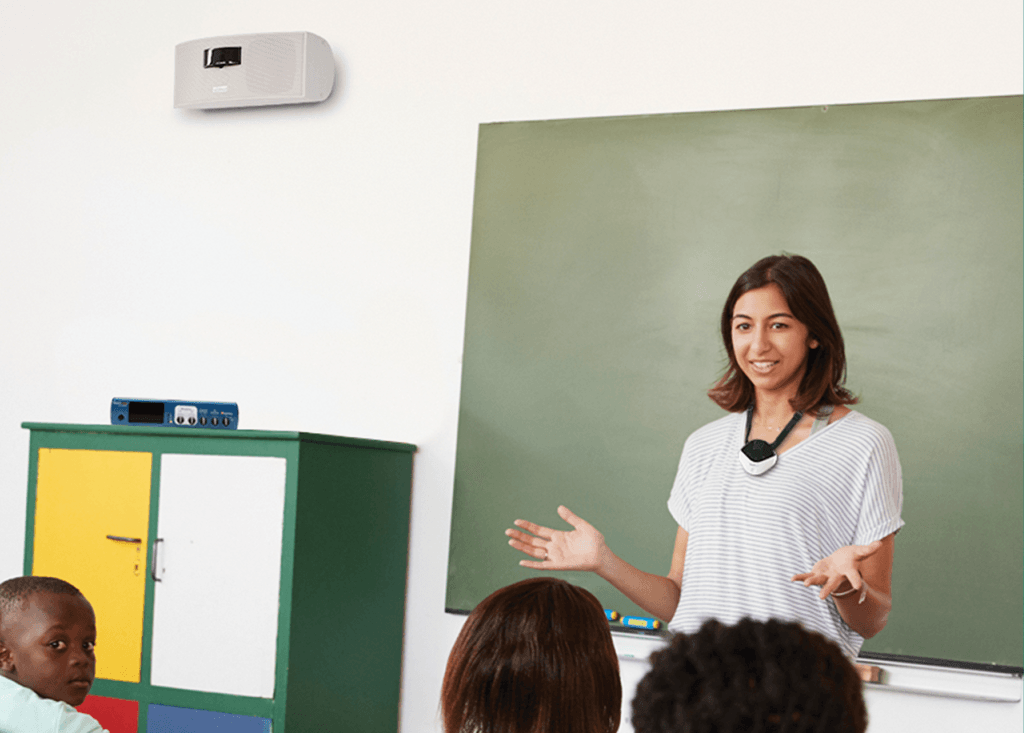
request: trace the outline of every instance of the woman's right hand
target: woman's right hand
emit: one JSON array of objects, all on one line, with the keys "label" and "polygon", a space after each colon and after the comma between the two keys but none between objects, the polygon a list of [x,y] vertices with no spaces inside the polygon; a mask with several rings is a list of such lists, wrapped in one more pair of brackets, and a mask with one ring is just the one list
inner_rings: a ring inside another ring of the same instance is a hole
[{"label": "woman's right hand", "polygon": [[509,545],[534,559],[519,561],[521,566],[536,569],[597,571],[609,553],[604,537],[595,527],[573,513],[564,506],[559,506],[557,511],[560,517],[574,528],[570,531],[555,530],[524,520],[517,519],[514,523],[518,529],[508,529],[505,533],[509,538]]}]

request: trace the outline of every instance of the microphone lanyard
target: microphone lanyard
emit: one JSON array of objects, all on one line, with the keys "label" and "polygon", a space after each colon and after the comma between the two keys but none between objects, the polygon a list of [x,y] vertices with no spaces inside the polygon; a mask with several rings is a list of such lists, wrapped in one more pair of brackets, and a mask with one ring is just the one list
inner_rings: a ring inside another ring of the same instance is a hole
[{"label": "microphone lanyard", "polygon": [[803,411],[797,411],[773,442],[769,443],[761,439],[749,440],[752,423],[754,406],[752,403],[747,410],[745,437],[745,444],[741,450],[741,462],[745,470],[753,475],[758,475],[766,471],[774,465],[777,459],[776,449],[780,446],[803,416]]}]

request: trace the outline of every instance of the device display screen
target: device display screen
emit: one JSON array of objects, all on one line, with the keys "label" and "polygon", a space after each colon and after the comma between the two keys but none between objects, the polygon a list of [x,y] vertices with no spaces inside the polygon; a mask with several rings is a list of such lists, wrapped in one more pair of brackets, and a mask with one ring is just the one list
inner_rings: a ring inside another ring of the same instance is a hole
[{"label": "device display screen", "polygon": [[164,402],[147,402],[133,401],[129,403],[128,412],[128,423],[149,423],[162,424],[164,419]]}]

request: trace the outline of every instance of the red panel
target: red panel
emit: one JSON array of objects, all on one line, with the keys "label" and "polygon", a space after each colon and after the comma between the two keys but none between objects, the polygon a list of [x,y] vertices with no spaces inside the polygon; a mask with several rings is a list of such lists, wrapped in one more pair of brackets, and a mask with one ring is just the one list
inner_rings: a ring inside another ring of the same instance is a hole
[{"label": "red panel", "polygon": [[80,712],[88,714],[97,720],[101,726],[111,733],[137,733],[139,705],[137,701],[118,699],[91,695],[76,709]]}]

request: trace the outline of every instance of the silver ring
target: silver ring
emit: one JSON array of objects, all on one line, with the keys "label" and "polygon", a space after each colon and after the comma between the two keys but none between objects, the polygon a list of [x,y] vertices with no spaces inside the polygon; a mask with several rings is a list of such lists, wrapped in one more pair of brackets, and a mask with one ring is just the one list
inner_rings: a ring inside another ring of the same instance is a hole
[{"label": "silver ring", "polygon": [[548,553],[545,551],[542,561],[546,561],[548,558]]}]

